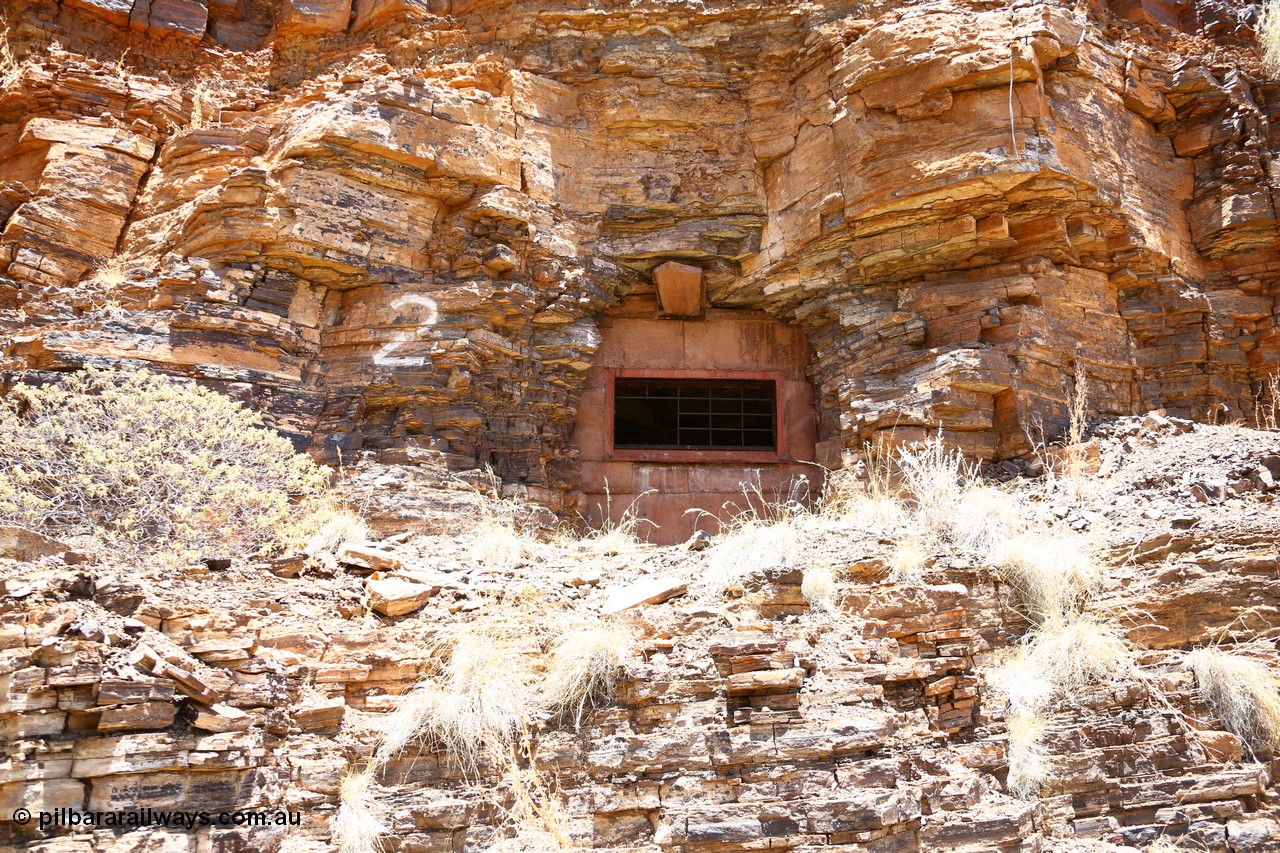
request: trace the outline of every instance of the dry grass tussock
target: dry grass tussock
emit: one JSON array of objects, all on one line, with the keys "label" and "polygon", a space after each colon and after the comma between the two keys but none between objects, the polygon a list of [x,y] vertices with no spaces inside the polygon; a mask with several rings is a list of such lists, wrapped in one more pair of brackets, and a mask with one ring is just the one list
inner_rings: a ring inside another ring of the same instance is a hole
[{"label": "dry grass tussock", "polygon": [[[882,452],[869,450],[860,470],[829,472],[822,497],[810,505],[795,499],[770,500],[757,488],[744,491],[746,509],[722,525],[721,535],[708,555],[705,572],[695,581],[697,591],[716,595],[741,578],[763,569],[803,567],[812,560],[807,551],[834,535],[863,534],[869,538],[895,540],[889,580],[900,583],[919,583],[935,554],[948,553],[998,565],[1002,559],[1028,586],[1039,583],[1033,543],[1049,538],[1052,559],[1060,563],[1063,552],[1081,546],[1074,534],[1049,533],[1042,518],[1045,502],[1027,490],[996,486],[982,480],[976,466],[966,461],[959,450],[947,446],[940,433],[928,440]],[[1079,580],[1086,572],[1068,567],[1068,577]],[[1044,595],[1032,594],[1035,606],[1040,606]]]},{"label": "dry grass tussock", "polygon": [[1091,684],[1107,682],[1132,668],[1132,647],[1114,624],[1093,616],[1086,615],[1075,619],[1044,624],[1031,634],[1031,642],[1022,649],[1027,671],[1037,673],[1064,696]]},{"label": "dry grass tussock", "polygon": [[1077,355],[1071,391],[1066,400],[1067,427],[1060,441],[1052,441],[1048,438],[1043,424],[1038,417],[1032,419],[1032,428],[1026,433],[1043,468],[1042,495],[1055,501],[1077,505],[1084,502],[1090,492],[1090,483],[1087,472],[1090,461],[1090,446],[1085,442],[1089,416],[1089,381],[1083,360]]},{"label": "dry grass tussock", "polygon": [[760,571],[801,566],[804,560],[802,544],[806,534],[824,523],[822,514],[796,498],[770,498],[755,484],[744,484],[742,505],[728,504],[722,509],[730,516],[729,521],[717,520],[721,531],[715,544],[708,552],[705,567],[691,585],[692,591],[701,596],[716,596],[743,578]]},{"label": "dry grass tussock", "polygon": [[1280,678],[1271,667],[1258,658],[1211,646],[1194,650],[1187,656],[1186,665],[1194,674],[1199,694],[1214,711],[1228,730],[1240,737],[1247,749],[1254,754],[1271,755],[1280,749]]},{"label": "dry grass tussock", "polygon": [[[1018,500],[1005,492],[971,482],[964,488],[946,536],[955,547],[986,560],[1015,593],[1021,613],[1032,625],[1015,657],[988,675],[990,683],[1009,700],[1008,791],[1018,797],[1033,797],[1047,777],[1042,736],[1047,711],[1053,702],[1087,686],[1120,678],[1135,671],[1133,649],[1112,618],[1091,610],[1102,588],[1104,573],[1089,539],[1068,530],[1056,529],[1042,521],[1027,500]],[[1054,476],[1050,465],[1044,496],[1078,500],[1084,491],[1084,456],[1082,449],[1087,413],[1087,380],[1081,363],[1077,364],[1061,477]]]},{"label": "dry grass tussock", "polygon": [[1154,840],[1152,844],[1145,848],[1146,853],[1202,853],[1209,849],[1203,844],[1192,839],[1181,838],[1177,839],[1163,835]]},{"label": "dry grass tussock", "polygon": [[[476,488],[479,521],[470,534],[469,556],[477,565],[493,570],[503,571],[518,567],[538,558],[542,544],[537,536],[535,520],[537,513],[531,506],[516,498],[500,498]],[[490,470],[489,475],[495,489],[500,481]]]},{"label": "dry grass tussock", "polygon": [[804,568],[801,589],[801,593],[812,609],[818,612],[832,614],[838,610],[837,591],[837,571],[829,565],[815,565]]},{"label": "dry grass tussock", "polygon": [[955,511],[959,507],[966,492],[978,483],[976,475],[959,450],[947,447],[940,432],[933,439],[899,448],[893,459],[897,474],[899,496],[908,506],[912,523],[923,536],[948,539],[953,525]]},{"label": "dry grass tussock", "polygon": [[130,270],[133,260],[125,255],[116,255],[98,262],[94,267],[92,273],[85,281],[86,285],[95,289],[110,292],[119,287],[129,280]]},{"label": "dry grass tussock", "polygon": [[1008,714],[1010,720],[1018,716],[1041,715],[1053,697],[1056,685],[1035,668],[1026,652],[1016,655],[1004,664],[988,673],[988,681],[997,691],[1005,696],[1009,703]]},{"label": "dry grass tussock", "polygon": [[992,562],[1002,577],[1016,592],[1025,617],[1035,625],[1061,625],[1073,620],[1100,589],[1103,573],[1093,557],[1091,548],[1085,538],[1075,533],[1025,531],[1004,540],[991,553]]},{"label": "dry grass tussock", "polygon": [[1268,73],[1274,76],[1280,75],[1280,0],[1263,0],[1258,24],[1257,37],[1262,51],[1264,67]]},{"label": "dry grass tussock", "polygon": [[1033,796],[1046,777],[1042,744],[1032,735],[1039,730],[1027,721],[1042,719],[1052,702],[1091,684],[1107,682],[1133,672],[1133,649],[1112,620],[1088,611],[1101,589],[1102,573],[1083,537],[1074,534],[1021,532],[998,547],[992,555],[992,562],[1020,599],[1022,612],[1032,625],[1015,658],[988,675],[992,684],[1009,700],[1008,790],[1017,797]]},{"label": "dry grass tussock", "polygon": [[766,569],[803,567],[813,559],[806,552],[833,535],[860,534],[896,540],[889,579],[898,583],[920,583],[933,554],[947,551],[987,561],[1012,538],[1028,529],[1034,512],[1029,502],[1008,490],[986,484],[958,450],[947,447],[940,434],[930,440],[897,448],[890,454],[869,453],[870,463],[859,473],[843,471],[829,473],[822,497],[811,506],[794,499],[770,501],[756,489],[745,492],[746,508],[725,525],[718,542],[709,553],[705,571],[694,585],[702,593],[717,594],[745,575]]},{"label": "dry grass tussock", "polygon": [[829,471],[821,496],[812,503],[800,497],[808,492],[808,481],[793,482],[789,497],[769,497],[755,484],[744,486],[742,502],[724,506],[730,520],[719,521],[720,533],[691,589],[701,596],[716,596],[747,576],[766,570],[802,568],[807,574],[828,563],[824,546],[832,537],[859,531],[878,538],[894,535],[903,529],[904,509],[897,496],[853,484],[856,476],[846,471]]},{"label": "dry grass tussock", "polygon": [[606,498],[602,511],[604,518],[598,526],[585,525],[581,530],[562,535],[557,543],[562,547],[579,546],[592,552],[612,556],[632,551],[645,545],[639,533],[648,527],[657,527],[655,523],[640,516],[640,505],[644,498],[657,490],[650,489],[640,493],[614,521],[612,509],[612,495],[607,482],[605,486]]},{"label": "dry grass tussock", "polygon": [[640,538],[640,532],[648,526],[653,529],[658,525],[640,515],[640,502],[658,489],[647,489],[636,496],[617,521],[613,521],[613,495],[609,490],[609,485],[605,482],[604,487],[605,496],[604,521],[596,528],[590,528],[579,538],[579,542],[594,551],[612,556],[641,547],[645,543]]},{"label": "dry grass tussock", "polygon": [[968,557],[980,562],[989,562],[1013,539],[1033,529],[1038,509],[1025,495],[984,482],[973,465],[967,462],[959,450],[947,447],[940,434],[927,441],[899,447],[889,452],[867,451],[868,462],[858,478],[839,472],[828,480],[823,502],[810,515],[819,518],[826,529],[840,529],[896,542],[890,557],[888,578],[892,583],[921,583],[935,555],[947,553]]},{"label": "dry grass tussock", "polygon": [[923,581],[926,567],[932,551],[927,543],[916,535],[907,535],[897,541],[890,556],[888,580],[893,583],[902,584],[918,584]]},{"label": "dry grass tussock", "polygon": [[378,767],[398,756],[411,743],[424,742],[443,748],[464,772],[474,773],[485,750],[501,755],[512,747],[519,725],[526,719],[534,701],[524,640],[511,624],[484,620],[452,626],[443,631],[437,648],[448,659],[440,674],[405,694],[398,709],[387,722],[381,742],[375,754],[374,763]]},{"label": "dry grass tussock", "polygon": [[[98,261],[81,283],[79,297],[88,309],[85,316],[101,322],[118,322],[127,319],[131,302],[126,287],[135,271],[148,265],[138,258],[123,254],[118,254]],[[141,307],[133,303],[134,308]]]},{"label": "dry grass tussock", "polygon": [[[1083,499],[1085,490],[1084,475],[1086,460],[1084,442],[1088,413],[1088,380],[1083,361],[1077,356],[1075,367],[1072,393],[1068,401],[1069,411],[1069,422],[1063,450],[1065,458],[1064,482],[1060,483],[1060,490],[1070,499],[1077,502]],[[1046,466],[1047,470],[1052,471],[1052,466]]]},{"label": "dry grass tussock", "polygon": [[839,498],[837,502],[828,505],[824,513],[829,520],[854,527],[870,536],[883,537],[890,536],[907,527],[910,517],[899,498],[891,494],[877,491],[870,491]]},{"label": "dry grass tussock", "polygon": [[1260,429],[1272,431],[1280,430],[1280,371],[1270,375],[1264,380],[1255,400],[1255,418],[1256,426]]},{"label": "dry grass tussock", "polygon": [[734,524],[729,532],[710,550],[705,569],[695,580],[691,586],[695,593],[717,595],[742,578],[758,571],[794,566],[799,559],[800,543],[799,530],[793,519],[768,520],[764,518],[751,518]]},{"label": "dry grass tussock", "polygon": [[222,103],[226,100],[225,82],[214,78],[201,77],[196,80],[190,91],[191,109],[189,127],[193,129],[202,129],[222,123]]},{"label": "dry grass tussock", "polygon": [[470,552],[471,559],[478,564],[487,568],[503,570],[512,568],[522,564],[531,552],[531,541],[517,527],[515,521],[511,517],[497,514],[486,513],[473,531]]},{"label": "dry grass tussock", "polygon": [[63,539],[78,539],[87,545],[143,555],[190,558],[214,549],[222,553],[245,554],[280,545],[294,518],[294,498],[322,494],[328,472],[294,449],[287,439],[264,426],[260,417],[227,397],[197,385],[141,370],[125,374],[90,369],[65,376],[60,384],[36,388],[20,385],[0,403],[0,523],[24,527]]},{"label": "dry grass tussock", "polygon": [[945,551],[987,561],[1010,538],[1029,528],[1036,511],[1025,498],[1009,490],[985,483],[958,449],[948,448],[939,434],[930,440],[896,448],[889,456],[872,454],[872,472],[862,493],[841,497],[828,512],[843,522],[872,534],[893,536],[904,553],[894,560],[899,566],[898,577],[912,577],[901,568],[922,561],[909,559],[919,552],[925,559],[936,551]]},{"label": "dry grass tussock", "polygon": [[858,462],[854,467],[826,472],[822,494],[818,503],[818,512],[831,522],[852,527],[861,532],[877,536],[888,536],[899,530],[907,521],[907,514],[893,481],[891,456],[873,452],[868,445],[867,452],[870,463]]},{"label": "dry grass tussock", "polygon": [[365,542],[369,539],[370,529],[364,518],[354,509],[326,494],[307,502],[300,508],[297,521],[285,535],[284,545],[289,550],[302,553],[309,557],[327,554],[335,555],[345,544]]},{"label": "dry grass tussock", "polygon": [[519,763],[514,761],[509,765],[504,785],[510,791],[510,804],[503,809],[501,822],[507,834],[495,839],[491,849],[498,853],[544,853],[548,851],[573,849],[567,829],[568,820],[561,801],[548,787],[540,775],[530,767],[531,761]]},{"label": "dry grass tussock", "polygon": [[1027,524],[1028,507],[1008,491],[979,483],[970,483],[961,491],[947,526],[948,536],[961,553],[973,555],[991,555],[1003,547],[1008,539]]},{"label": "dry grass tussock", "polygon": [[1023,713],[1011,717],[1008,721],[1008,771],[1006,786],[1010,793],[1021,798],[1034,796],[1047,778],[1046,755],[1042,740],[1047,721],[1039,713]]},{"label": "dry grass tussock", "polygon": [[359,772],[348,775],[341,781],[339,810],[331,822],[331,835],[334,845],[343,853],[380,853],[382,847],[380,839],[388,832],[380,816],[382,809],[371,789],[374,784],[372,767]]},{"label": "dry grass tussock", "polygon": [[1046,776],[1043,772],[1032,773],[1028,768],[1043,767],[1043,748],[1031,735],[1036,729],[1026,721],[1042,719],[1053,702],[1089,685],[1108,682],[1134,672],[1133,648],[1111,620],[1084,612],[1087,601],[1074,597],[1079,588],[1074,582],[1058,583],[1046,574],[1032,588],[1044,604],[1023,601],[1030,612],[1052,615],[1035,622],[1014,659],[988,675],[991,685],[1008,698],[1010,739],[1008,743],[1009,791],[1017,797],[1031,796]]},{"label": "dry grass tussock", "polygon": [[446,661],[439,672],[402,695],[399,706],[381,727],[381,738],[366,768],[344,780],[340,810],[332,826],[340,853],[374,853],[385,830],[371,788],[373,776],[413,744],[428,744],[443,751],[466,775],[478,775],[482,765],[504,769],[508,804],[500,807],[504,827],[494,849],[521,851],[570,849],[561,804],[536,771],[527,721],[542,709],[579,722],[588,709],[611,696],[631,651],[632,637],[625,625],[581,618],[561,624],[540,682],[537,636],[546,614],[531,618],[513,613],[453,626],[442,632],[433,651]]},{"label": "dry grass tussock", "polygon": [[445,749],[449,757],[466,773],[476,773],[482,755],[504,758],[512,754],[516,735],[527,715],[531,697],[527,667],[509,624],[473,621],[446,629],[435,650],[448,658],[441,672],[402,695],[397,710],[385,721],[380,742],[364,769],[350,774],[342,782],[339,810],[330,827],[339,853],[376,853],[382,849],[380,839],[387,831],[379,817],[380,805],[371,790],[375,774],[412,744],[425,742]]},{"label": "dry grass tussock", "polygon": [[629,628],[621,623],[596,620],[591,622],[577,621],[563,629],[552,650],[541,690],[543,704],[560,716],[574,721],[575,726],[580,726],[584,713],[593,706],[612,697],[633,642]]},{"label": "dry grass tussock", "polygon": [[8,36],[8,22],[4,17],[0,17],[0,90],[5,89],[15,81],[21,72],[23,63],[17,59]]}]

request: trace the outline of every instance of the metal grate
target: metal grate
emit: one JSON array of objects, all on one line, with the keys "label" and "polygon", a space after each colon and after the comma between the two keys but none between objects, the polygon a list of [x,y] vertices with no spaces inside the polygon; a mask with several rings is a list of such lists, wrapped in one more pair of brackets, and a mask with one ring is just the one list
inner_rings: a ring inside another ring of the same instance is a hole
[{"label": "metal grate", "polygon": [[777,442],[776,383],[772,381],[617,378],[614,390],[614,445],[615,449],[710,450],[773,450]]}]

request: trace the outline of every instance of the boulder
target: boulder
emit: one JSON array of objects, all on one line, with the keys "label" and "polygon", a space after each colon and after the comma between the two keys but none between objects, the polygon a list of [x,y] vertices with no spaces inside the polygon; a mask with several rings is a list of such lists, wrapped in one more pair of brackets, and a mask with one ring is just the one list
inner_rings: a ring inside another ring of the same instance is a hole
[{"label": "boulder", "polygon": [[434,591],[433,587],[416,583],[400,578],[391,578],[370,579],[366,584],[366,591],[370,608],[383,615],[391,617],[404,615],[416,611],[428,601]]}]

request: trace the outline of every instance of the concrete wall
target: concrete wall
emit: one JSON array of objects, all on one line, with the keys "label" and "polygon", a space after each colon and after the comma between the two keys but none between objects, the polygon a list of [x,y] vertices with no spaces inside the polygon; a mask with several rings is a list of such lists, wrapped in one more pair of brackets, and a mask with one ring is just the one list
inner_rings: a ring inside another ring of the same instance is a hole
[{"label": "concrete wall", "polygon": [[[769,499],[790,497],[797,487],[803,495],[820,484],[822,470],[808,463],[814,460],[816,421],[812,390],[805,373],[811,353],[803,332],[755,312],[709,309],[701,320],[660,319],[655,299],[636,296],[608,314],[601,325],[602,344],[581,397],[574,443],[580,448],[582,483],[590,522],[598,525],[607,517],[617,522],[635,501],[635,514],[658,525],[642,524],[637,532],[649,541],[672,543],[686,540],[696,527],[714,531],[727,506],[745,506],[744,486],[756,487]],[[612,416],[609,382],[610,372],[639,370],[769,374],[781,383],[779,423],[784,443],[781,452],[764,454],[732,451],[631,451],[611,453],[609,443]],[[714,517],[700,516],[689,509],[705,511]]]}]

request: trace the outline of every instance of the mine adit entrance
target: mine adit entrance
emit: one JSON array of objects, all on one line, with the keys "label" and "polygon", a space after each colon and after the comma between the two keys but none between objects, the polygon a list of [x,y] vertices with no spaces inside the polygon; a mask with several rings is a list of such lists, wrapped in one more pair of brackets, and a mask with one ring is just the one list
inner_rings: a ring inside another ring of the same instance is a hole
[{"label": "mine adit entrance", "polygon": [[719,523],[755,499],[807,499],[822,472],[815,464],[816,417],[812,388],[805,374],[812,354],[804,332],[759,312],[705,307],[699,270],[682,264],[666,264],[679,270],[685,289],[663,289],[663,267],[654,272],[659,285],[654,296],[630,296],[602,318],[602,342],[581,396],[576,431],[588,519],[592,524],[619,523],[628,510],[651,523],[638,524],[636,533],[651,542],[670,544],[686,540],[696,528],[714,532]]}]

